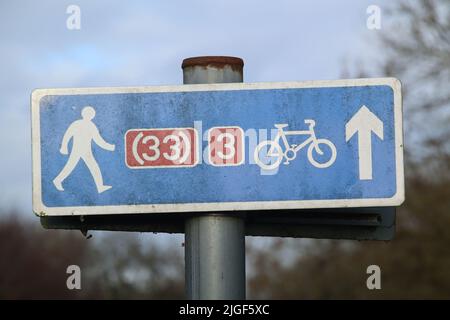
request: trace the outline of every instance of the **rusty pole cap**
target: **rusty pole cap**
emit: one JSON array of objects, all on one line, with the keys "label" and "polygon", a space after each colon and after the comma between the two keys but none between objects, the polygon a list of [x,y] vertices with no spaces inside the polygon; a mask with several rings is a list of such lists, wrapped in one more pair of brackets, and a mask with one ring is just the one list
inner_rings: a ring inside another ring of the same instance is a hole
[{"label": "rusty pole cap", "polygon": [[202,66],[206,67],[210,66],[214,67],[218,69],[222,69],[225,65],[231,66],[232,69],[238,71],[242,71],[244,64],[243,59],[237,57],[225,56],[199,56],[197,57],[192,57],[184,59],[182,63],[182,69],[189,67]]}]

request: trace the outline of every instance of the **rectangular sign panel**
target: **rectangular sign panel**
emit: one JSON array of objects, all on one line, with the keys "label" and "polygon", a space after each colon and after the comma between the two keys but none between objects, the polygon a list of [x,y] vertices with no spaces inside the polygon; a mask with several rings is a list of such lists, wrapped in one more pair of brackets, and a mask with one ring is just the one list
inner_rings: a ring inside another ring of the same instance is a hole
[{"label": "rectangular sign panel", "polygon": [[404,199],[402,120],[400,82],[394,78],[276,83],[226,84],[120,88],[40,89],[32,93],[33,202],[33,211],[39,215],[69,215],[289,209],[389,206],[400,205]]}]

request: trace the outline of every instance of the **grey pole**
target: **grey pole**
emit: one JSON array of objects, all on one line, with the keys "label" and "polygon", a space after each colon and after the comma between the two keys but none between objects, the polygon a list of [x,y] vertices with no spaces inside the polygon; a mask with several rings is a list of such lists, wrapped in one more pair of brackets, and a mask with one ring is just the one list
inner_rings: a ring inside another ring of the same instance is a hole
[{"label": "grey pole", "polygon": [[[189,299],[245,299],[246,282],[245,275],[245,222],[243,217],[235,213],[225,214],[211,214],[205,213],[187,219],[185,225],[185,270],[186,294]],[[232,57],[208,56],[184,59],[182,66],[183,70],[183,84],[189,84],[222,83],[243,82],[243,59]]]}]

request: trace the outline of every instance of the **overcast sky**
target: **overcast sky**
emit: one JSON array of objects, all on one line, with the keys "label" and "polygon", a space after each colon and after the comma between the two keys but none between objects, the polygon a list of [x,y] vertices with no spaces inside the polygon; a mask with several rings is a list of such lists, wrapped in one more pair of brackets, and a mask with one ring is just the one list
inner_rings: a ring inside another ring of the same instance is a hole
[{"label": "overcast sky", "polygon": [[[42,1],[2,0],[0,7],[0,208],[16,208],[31,218],[31,194],[30,93],[34,88],[180,84],[182,80],[181,61],[187,57],[201,55],[228,55],[239,56],[245,60],[245,82],[333,79],[339,79],[347,63],[353,70],[360,61],[368,62],[368,56],[373,55],[376,48],[373,44],[379,31],[366,29],[367,7],[372,3],[383,7],[384,1],[347,0],[293,1],[282,0],[272,1],[241,0],[213,1]],[[66,29],[66,9],[71,3],[81,8],[81,30]]]}]

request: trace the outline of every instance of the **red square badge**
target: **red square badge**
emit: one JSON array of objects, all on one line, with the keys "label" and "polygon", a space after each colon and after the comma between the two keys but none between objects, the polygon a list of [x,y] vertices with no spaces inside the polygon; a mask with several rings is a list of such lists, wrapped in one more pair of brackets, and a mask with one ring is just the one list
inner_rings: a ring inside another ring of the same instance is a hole
[{"label": "red square badge", "polygon": [[245,142],[244,139],[244,133],[242,128],[233,126],[234,127],[213,127],[208,132],[208,159],[210,164],[216,166],[237,166],[242,164],[245,160],[244,147]]}]

